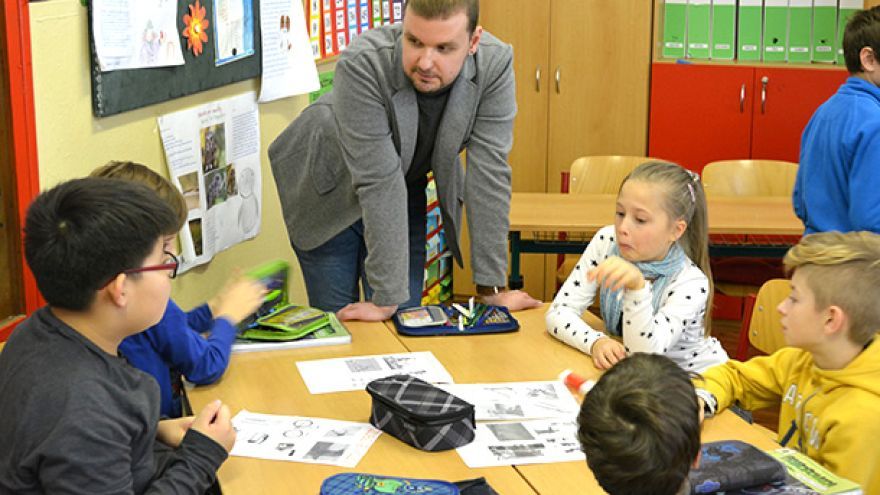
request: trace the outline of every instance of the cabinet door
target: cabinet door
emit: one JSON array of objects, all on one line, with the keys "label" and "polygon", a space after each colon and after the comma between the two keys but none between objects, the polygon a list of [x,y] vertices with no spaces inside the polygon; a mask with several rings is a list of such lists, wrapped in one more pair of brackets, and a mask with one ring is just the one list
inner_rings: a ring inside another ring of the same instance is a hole
[{"label": "cabinet door", "polygon": [[[516,89],[517,114],[514,124],[514,142],[509,157],[512,173],[513,190],[520,192],[544,192],[547,184],[547,97],[550,79],[548,73],[549,44],[550,0],[482,0],[480,7],[480,23],[485,30],[513,46]],[[545,255],[532,254],[522,256],[521,272],[525,282],[524,290],[538,298],[543,297],[545,272]],[[462,251],[466,266],[462,268],[454,265],[453,282],[455,295],[472,295],[474,290],[470,262],[469,239],[464,224],[462,235]]]},{"label": "cabinet door", "polygon": [[752,89],[754,68],[746,67],[656,63],[652,67],[649,155],[678,163],[687,168],[700,172],[706,163],[717,160],[750,158],[750,146]]},{"label": "cabinet door", "polygon": [[848,74],[845,70],[834,69],[756,68],[755,72],[751,151],[750,156],[754,159],[772,159],[798,162],[800,141],[803,130],[812,115],[819,106],[832,95],[845,80]]},{"label": "cabinet door", "polygon": [[[551,0],[551,76],[548,181],[548,191],[557,192],[561,171],[567,171],[576,158],[588,155],[644,155],[646,150],[652,18],[651,3],[643,0]],[[609,212],[609,222],[613,220],[613,212]]]}]

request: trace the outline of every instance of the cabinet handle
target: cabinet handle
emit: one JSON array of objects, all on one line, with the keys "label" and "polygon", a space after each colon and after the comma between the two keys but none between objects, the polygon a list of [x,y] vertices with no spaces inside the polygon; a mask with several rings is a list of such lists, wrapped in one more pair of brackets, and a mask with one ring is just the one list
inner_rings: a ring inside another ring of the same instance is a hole
[{"label": "cabinet handle", "polygon": [[536,92],[540,92],[540,86],[541,70],[541,66],[539,65],[537,66],[536,67],[535,78],[535,82]]},{"label": "cabinet handle", "polygon": [[558,95],[560,92],[560,85],[561,73],[560,68],[558,65],[555,72],[555,79],[556,91]]},{"label": "cabinet handle", "polygon": [[761,98],[761,113],[764,114],[765,112],[766,100],[767,92],[767,88],[769,81],[769,77],[763,76],[761,80],[762,87]]},{"label": "cabinet handle", "polygon": [[741,88],[739,101],[740,111],[742,113],[744,113],[744,103],[746,95],[746,85],[742,83]]}]

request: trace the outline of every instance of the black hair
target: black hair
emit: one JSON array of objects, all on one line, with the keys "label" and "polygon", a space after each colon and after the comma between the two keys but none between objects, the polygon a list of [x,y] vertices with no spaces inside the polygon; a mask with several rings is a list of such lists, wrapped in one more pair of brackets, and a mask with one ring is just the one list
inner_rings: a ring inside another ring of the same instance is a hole
[{"label": "black hair", "polygon": [[114,179],[98,178],[83,178],[64,182],[40,194],[28,208],[24,230],[25,257],[42,295],[51,306],[77,311],[88,309],[94,299],[96,291],[122,271],[139,267],[167,232],[173,232],[178,220],[171,207],[154,192],[142,185]]},{"label": "black hair", "polygon": [[880,5],[872,8],[856,12],[847,23],[843,37],[843,43],[844,58],[847,69],[851,74],[857,74],[863,72],[860,55],[862,48],[867,47],[871,48],[876,59],[880,62]]}]

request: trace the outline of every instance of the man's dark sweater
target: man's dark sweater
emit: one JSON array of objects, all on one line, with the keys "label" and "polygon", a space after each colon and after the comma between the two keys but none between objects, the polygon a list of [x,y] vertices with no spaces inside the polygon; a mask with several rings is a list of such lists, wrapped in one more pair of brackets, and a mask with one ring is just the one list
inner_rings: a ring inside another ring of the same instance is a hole
[{"label": "man's dark sweater", "polygon": [[227,456],[223,447],[201,433],[189,430],[178,448],[173,450],[157,446],[156,435],[159,413],[159,389],[152,377],[132,367],[122,358],[108,354],[54,316],[49,308],[43,307],[17,327],[0,355],[0,493],[137,493],[202,493],[213,483],[217,470]]}]

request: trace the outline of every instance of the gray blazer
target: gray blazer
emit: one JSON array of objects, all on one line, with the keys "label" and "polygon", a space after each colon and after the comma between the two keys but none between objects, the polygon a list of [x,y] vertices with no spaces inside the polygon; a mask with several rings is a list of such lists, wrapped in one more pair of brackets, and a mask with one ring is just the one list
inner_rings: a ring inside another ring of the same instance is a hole
[{"label": "gray blazer", "polygon": [[[343,52],[337,64],[333,90],[305,109],[270,145],[268,152],[290,240],[297,248],[307,250],[318,247],[358,220],[363,218],[367,250],[366,269],[367,279],[374,290],[373,303],[390,306],[408,300],[408,279],[407,192],[404,178],[414,153],[418,124],[418,110],[415,90],[402,69],[401,24],[368,30]],[[506,283],[511,172],[506,158],[512,144],[512,125],[516,111],[512,48],[485,31],[475,54],[467,57],[459,76],[453,84],[435,142],[432,163],[448,242],[458,263],[462,263],[458,242],[463,204],[467,204],[474,283],[502,286]],[[467,172],[461,165],[458,153],[467,149]]]}]

